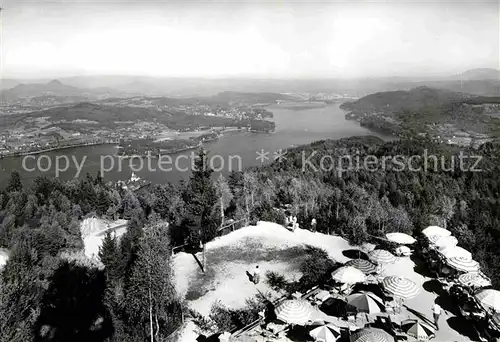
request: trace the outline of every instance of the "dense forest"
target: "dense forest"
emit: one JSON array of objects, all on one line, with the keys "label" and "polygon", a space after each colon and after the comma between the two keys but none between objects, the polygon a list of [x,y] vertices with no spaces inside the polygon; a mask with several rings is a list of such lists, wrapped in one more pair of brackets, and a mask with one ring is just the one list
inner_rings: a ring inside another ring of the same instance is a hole
[{"label": "dense forest", "polygon": [[[10,258],[0,278],[0,341],[162,341],[179,326],[188,309],[175,292],[171,263],[172,247],[186,244],[193,247],[216,237],[218,228],[228,219],[265,220],[283,223],[285,214],[278,209],[287,203],[297,216],[301,227],[308,228],[312,218],[316,218],[318,231],[342,236],[356,245],[394,231],[416,234],[428,225],[436,224],[448,228],[481,264],[496,286],[500,285],[500,206],[498,173],[500,169],[500,146],[488,143],[477,150],[460,150],[452,146],[437,144],[423,138],[386,142],[373,137],[356,137],[347,139],[321,141],[289,151],[286,160],[230,174],[227,178],[215,176],[207,166],[205,153],[201,151],[190,180],[177,185],[166,183],[136,194],[104,182],[99,175],[64,183],[57,179],[37,178],[30,187],[23,187],[18,173],[13,173],[8,186],[0,192],[0,247],[9,248]],[[88,260],[83,255],[79,221],[91,215],[112,219],[129,219],[127,232],[119,239],[107,234],[99,253],[100,262]],[[372,160],[368,165],[349,169],[347,156]],[[477,166],[473,157],[460,164],[459,157],[464,155],[482,157]]]}]

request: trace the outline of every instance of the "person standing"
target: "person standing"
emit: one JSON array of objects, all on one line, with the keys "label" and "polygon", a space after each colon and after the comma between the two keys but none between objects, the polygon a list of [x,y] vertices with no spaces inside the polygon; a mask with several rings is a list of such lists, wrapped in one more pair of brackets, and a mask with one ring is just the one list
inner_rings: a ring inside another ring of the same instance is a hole
[{"label": "person standing", "polygon": [[254,284],[258,284],[260,280],[260,270],[258,265],[255,266],[257,267],[255,267],[253,276]]},{"label": "person standing", "polygon": [[314,232],[316,232],[316,225],[317,223],[315,218],[313,218],[311,222],[311,230]]},{"label": "person standing", "polygon": [[437,330],[439,330],[439,320],[442,310],[442,308],[436,303],[435,303],[432,309],[433,312],[434,322]]},{"label": "person standing", "polygon": [[277,319],[275,311],[275,307],[271,301],[267,300],[266,302],[265,313],[265,323],[266,325],[269,323],[273,322]]}]

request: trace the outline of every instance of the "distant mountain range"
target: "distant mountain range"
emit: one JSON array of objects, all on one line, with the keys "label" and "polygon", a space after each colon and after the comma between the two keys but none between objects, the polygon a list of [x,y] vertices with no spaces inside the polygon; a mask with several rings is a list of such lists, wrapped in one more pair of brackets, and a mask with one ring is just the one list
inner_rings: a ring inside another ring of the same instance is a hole
[{"label": "distant mountain range", "polygon": [[500,70],[489,68],[480,68],[476,69],[472,69],[468,70],[463,73],[453,77],[454,79],[459,80],[469,81],[478,80],[500,80]]},{"label": "distant mountain range", "polygon": [[72,86],[66,85],[61,82],[57,80],[53,80],[47,83],[34,83],[26,84],[22,83],[15,86],[2,92],[2,96],[8,99],[23,97],[27,97],[47,95],[71,96],[76,95],[81,95],[86,92],[81,89]]},{"label": "distant mountain range", "polygon": [[11,88],[3,90],[0,94],[0,100],[9,102],[25,98],[31,98],[36,97],[41,99],[45,96],[50,97],[56,96],[62,101],[63,97],[85,99],[90,100],[110,96],[129,96],[131,95],[115,89],[103,87],[89,89],[81,88],[62,83],[60,80],[53,80],[46,83],[20,83]]},{"label": "distant mountain range", "polygon": [[137,95],[148,96],[162,96],[179,97],[207,96],[230,90],[236,92],[304,93],[314,93],[323,92],[328,93],[347,94],[353,96],[363,96],[380,91],[407,90],[420,86],[426,86],[454,91],[486,96],[494,96],[500,94],[500,70],[484,68],[468,70],[460,74],[448,77],[429,79],[425,80],[405,77],[372,78],[360,79],[224,79],[164,78],[125,76],[80,76],[68,77],[50,81],[35,81],[24,83],[11,79],[3,79],[0,86],[3,90],[0,94],[1,98],[10,101],[21,98],[47,95],[70,96],[85,96],[89,99],[111,97],[124,97]]}]

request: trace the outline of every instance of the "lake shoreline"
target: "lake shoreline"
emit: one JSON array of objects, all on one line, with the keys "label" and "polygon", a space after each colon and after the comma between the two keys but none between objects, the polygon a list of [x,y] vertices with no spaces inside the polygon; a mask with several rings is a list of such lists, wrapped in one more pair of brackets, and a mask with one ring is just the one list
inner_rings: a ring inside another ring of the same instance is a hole
[{"label": "lake shoreline", "polygon": [[89,143],[73,145],[69,146],[57,147],[46,149],[34,151],[17,153],[1,154],[0,155],[0,159],[18,157],[20,157],[32,155],[36,155],[44,153],[63,150],[67,149],[87,147],[91,146],[110,145],[114,145],[118,147],[120,143],[112,142],[100,142],[98,143]]},{"label": "lake shoreline", "polygon": [[156,154],[142,154],[122,155],[118,155],[119,158],[124,159],[130,159],[135,157],[142,158],[152,158],[156,159],[164,155],[171,155],[193,150],[197,149],[203,146],[203,144],[218,141],[224,134],[222,133],[243,133],[248,132],[258,134],[273,134],[273,131],[267,131],[253,130],[246,128],[238,128],[233,128],[220,131],[216,131],[218,134],[216,138],[211,138],[203,140],[199,144],[182,148],[169,151],[166,151],[162,153]]},{"label": "lake shoreline", "polygon": [[[274,119],[277,127],[273,133],[253,133],[246,129],[233,128],[225,131],[216,140],[203,143],[203,148],[207,151],[216,173],[226,176],[232,171],[243,170],[250,167],[262,165],[257,153],[262,151],[267,152],[268,161],[272,159],[276,151],[313,143],[313,142],[330,139],[335,140],[355,136],[364,136],[373,135],[387,141],[394,140],[394,137],[387,137],[361,126],[357,123],[345,119],[345,111],[339,109],[339,104],[319,108],[297,111],[273,107]],[[0,185],[6,185],[13,170],[19,171],[27,184],[40,176],[57,177],[62,181],[80,179],[88,173],[94,175],[101,171],[105,172],[103,178],[107,181],[128,180],[132,171],[140,177],[155,184],[162,184],[169,182],[176,184],[190,176],[189,170],[191,155],[198,146],[192,146],[188,149],[169,151],[172,159],[171,169],[165,171],[158,167],[157,163],[160,159],[150,158],[153,169],[149,171],[148,158],[119,157],[122,152],[111,145],[77,147],[51,151],[27,162],[27,170],[23,164],[23,157],[15,158],[4,158],[1,163],[3,177],[0,178]],[[69,162],[67,168],[60,156],[68,156]],[[64,171],[56,173],[57,162]],[[47,163],[51,161],[52,167]]]}]

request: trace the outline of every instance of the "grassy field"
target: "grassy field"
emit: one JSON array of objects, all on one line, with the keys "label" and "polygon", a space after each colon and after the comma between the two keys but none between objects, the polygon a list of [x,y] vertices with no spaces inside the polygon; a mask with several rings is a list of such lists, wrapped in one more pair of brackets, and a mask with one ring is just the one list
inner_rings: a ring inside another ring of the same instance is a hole
[{"label": "grassy field", "polygon": [[[210,291],[214,289],[219,274],[232,265],[240,266],[241,272],[251,271],[255,265],[262,265],[261,268],[266,265],[275,265],[277,268],[279,264],[286,263],[289,271],[295,273],[305,256],[305,246],[294,246],[283,249],[271,248],[265,246],[262,242],[255,238],[246,238],[237,246],[233,246],[221,247],[209,250],[206,254],[206,272],[204,273],[199,269],[195,277],[191,279],[189,289],[186,294],[186,300],[191,301],[195,301],[202,297]],[[201,254],[196,257],[201,260]],[[266,268],[274,268],[269,266]]]}]

